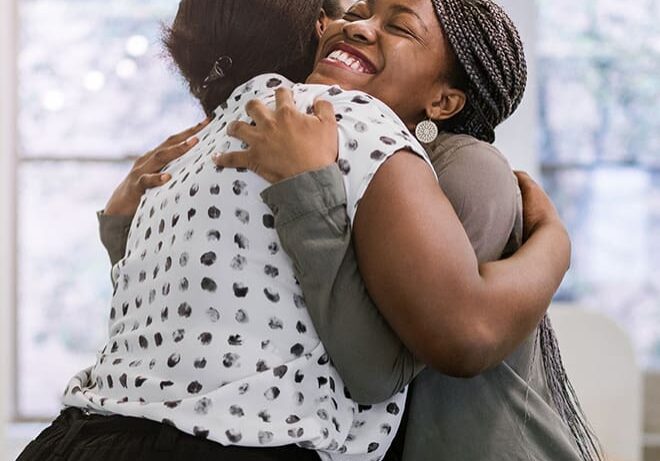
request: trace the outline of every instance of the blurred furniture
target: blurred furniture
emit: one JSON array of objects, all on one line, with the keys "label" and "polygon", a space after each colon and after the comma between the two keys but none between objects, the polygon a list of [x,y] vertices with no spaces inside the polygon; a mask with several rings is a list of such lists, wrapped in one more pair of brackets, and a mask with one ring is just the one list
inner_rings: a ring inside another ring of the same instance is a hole
[{"label": "blurred furniture", "polygon": [[601,442],[608,460],[617,461],[642,461],[643,434],[642,373],[637,363],[631,341],[625,332],[610,319],[599,313],[582,309],[577,305],[555,303],[550,310],[550,317],[558,337],[566,370],[580,399],[583,408]]}]

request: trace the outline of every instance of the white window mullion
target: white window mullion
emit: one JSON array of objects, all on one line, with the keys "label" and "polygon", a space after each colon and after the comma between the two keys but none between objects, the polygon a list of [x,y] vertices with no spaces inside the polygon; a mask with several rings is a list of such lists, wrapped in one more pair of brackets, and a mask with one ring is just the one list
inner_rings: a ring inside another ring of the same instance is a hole
[{"label": "white window mullion", "polygon": [[16,204],[15,199],[17,92],[17,30],[18,20],[16,0],[0,1],[0,102],[0,176],[0,398],[0,445],[4,452],[7,433],[7,424],[13,415],[13,409],[9,404],[15,399],[6,397],[13,395],[14,351],[13,325],[15,313],[15,221]]}]

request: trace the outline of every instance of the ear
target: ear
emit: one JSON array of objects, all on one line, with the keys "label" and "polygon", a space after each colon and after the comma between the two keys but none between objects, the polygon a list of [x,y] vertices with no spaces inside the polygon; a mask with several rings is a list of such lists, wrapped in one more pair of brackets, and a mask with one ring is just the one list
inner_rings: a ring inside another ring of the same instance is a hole
[{"label": "ear", "polygon": [[326,13],[324,9],[321,9],[318,20],[316,22],[316,33],[317,39],[321,38],[327,28],[328,24],[331,20]]},{"label": "ear", "polygon": [[427,105],[426,112],[427,117],[433,120],[440,121],[444,121],[450,119],[459,113],[464,108],[467,99],[465,93],[461,90],[451,87],[446,84],[442,84],[434,99]]}]

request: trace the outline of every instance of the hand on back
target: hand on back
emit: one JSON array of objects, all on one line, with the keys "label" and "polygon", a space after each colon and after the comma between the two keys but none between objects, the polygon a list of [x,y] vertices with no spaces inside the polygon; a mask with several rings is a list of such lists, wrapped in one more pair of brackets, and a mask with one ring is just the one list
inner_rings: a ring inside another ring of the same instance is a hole
[{"label": "hand on back", "polygon": [[131,170],[126,177],[113,193],[105,207],[104,214],[108,216],[133,216],[136,212],[141,199],[145,191],[166,184],[172,177],[168,174],[160,174],[161,170],[171,162],[185,154],[199,142],[195,135],[211,122],[209,117],[202,122],[177,134],[171,136],[157,147],[140,157],[135,161]]},{"label": "hand on back", "polygon": [[321,169],[337,161],[338,144],[337,124],[333,107],[330,102],[317,99],[308,114],[301,113],[294,103],[293,94],[289,89],[281,88],[276,91],[276,109],[272,110],[259,100],[253,100],[246,104],[246,112],[252,119],[254,123],[236,122],[229,125],[228,134],[245,142],[248,146],[245,151],[221,153],[214,158],[216,166],[230,168],[247,168],[272,183],[278,182],[305,172]]},{"label": "hand on back", "polygon": [[516,171],[515,173],[517,177],[523,200],[523,215],[524,237],[525,241],[537,230],[543,225],[554,224],[564,227],[557,210],[551,200],[542,188],[526,172]]}]

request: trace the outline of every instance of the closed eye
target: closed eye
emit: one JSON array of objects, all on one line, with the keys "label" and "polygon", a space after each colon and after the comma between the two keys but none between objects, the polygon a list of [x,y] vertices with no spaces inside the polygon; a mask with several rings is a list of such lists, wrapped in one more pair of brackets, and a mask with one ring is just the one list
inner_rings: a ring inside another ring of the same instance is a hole
[{"label": "closed eye", "polygon": [[409,30],[399,26],[393,25],[389,26],[393,29],[403,33],[405,33],[409,35],[413,35],[412,34]]},{"label": "closed eye", "polygon": [[411,37],[416,38],[415,34],[405,27],[394,24],[390,24],[389,27],[391,29],[397,33],[406,35]]}]

